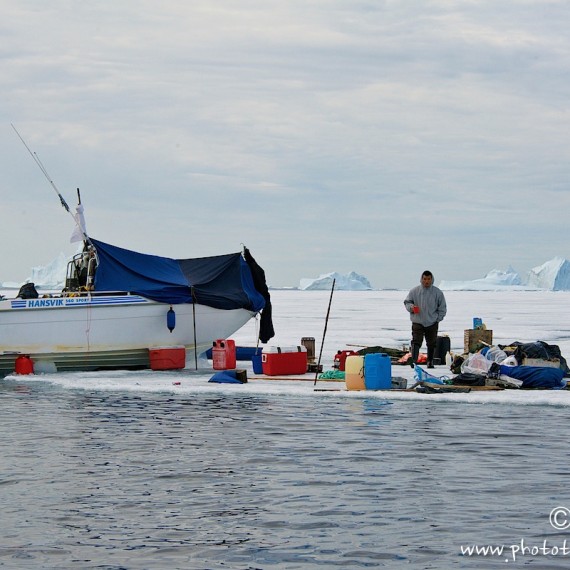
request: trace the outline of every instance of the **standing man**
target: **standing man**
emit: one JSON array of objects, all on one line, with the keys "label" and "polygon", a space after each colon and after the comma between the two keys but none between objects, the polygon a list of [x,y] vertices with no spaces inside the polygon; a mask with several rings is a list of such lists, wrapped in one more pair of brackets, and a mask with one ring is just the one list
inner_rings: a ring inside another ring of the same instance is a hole
[{"label": "standing man", "polygon": [[433,285],[433,274],[427,270],[422,273],[420,285],[411,289],[403,303],[410,314],[410,319],[412,323],[412,332],[411,351],[412,357],[411,366],[414,367],[417,362],[421,345],[425,336],[427,348],[427,368],[434,368],[433,361],[437,339],[439,322],[443,320],[447,311],[445,298],[441,290]]}]

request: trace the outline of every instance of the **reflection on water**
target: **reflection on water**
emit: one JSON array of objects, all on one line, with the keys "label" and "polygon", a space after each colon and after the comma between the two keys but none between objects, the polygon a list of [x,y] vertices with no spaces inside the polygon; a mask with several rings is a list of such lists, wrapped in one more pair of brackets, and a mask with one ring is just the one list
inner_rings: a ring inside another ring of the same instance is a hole
[{"label": "reflection on water", "polygon": [[471,567],[490,568],[505,562],[484,557],[472,561],[459,555],[460,544],[543,540],[549,536],[548,512],[566,499],[567,450],[566,431],[554,408],[523,409],[449,403],[386,401],[377,398],[345,399],[227,395],[197,395],[147,394],[66,390],[34,384],[0,382],[0,399],[3,434],[2,502],[0,564],[8,568],[244,568],[380,567],[433,568]]}]

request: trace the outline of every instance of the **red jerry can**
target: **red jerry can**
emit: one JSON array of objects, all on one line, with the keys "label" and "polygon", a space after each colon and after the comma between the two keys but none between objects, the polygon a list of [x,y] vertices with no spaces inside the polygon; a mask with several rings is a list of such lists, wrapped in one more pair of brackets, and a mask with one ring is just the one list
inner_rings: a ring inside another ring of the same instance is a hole
[{"label": "red jerry can", "polygon": [[335,356],[333,368],[341,371],[345,371],[345,366],[347,356],[358,356],[358,353],[352,350],[342,350],[344,351],[338,350]]},{"label": "red jerry can", "polygon": [[236,369],[236,354],[235,341],[231,340],[219,339],[213,342],[212,355],[213,369],[218,370]]}]

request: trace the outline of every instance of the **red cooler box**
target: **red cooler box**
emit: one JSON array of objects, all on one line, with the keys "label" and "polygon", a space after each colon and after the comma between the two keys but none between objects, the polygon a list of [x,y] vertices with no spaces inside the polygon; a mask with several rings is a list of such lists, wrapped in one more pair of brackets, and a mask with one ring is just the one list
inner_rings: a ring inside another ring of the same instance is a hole
[{"label": "red cooler box", "polygon": [[263,374],[270,376],[298,374],[306,374],[308,367],[307,350],[305,346],[284,347],[274,346],[265,346],[262,352],[262,366]]},{"label": "red cooler box", "polygon": [[177,346],[173,347],[158,347],[153,349],[149,349],[149,354],[150,368],[153,370],[162,370],[181,369],[185,368],[186,351],[184,346]]}]

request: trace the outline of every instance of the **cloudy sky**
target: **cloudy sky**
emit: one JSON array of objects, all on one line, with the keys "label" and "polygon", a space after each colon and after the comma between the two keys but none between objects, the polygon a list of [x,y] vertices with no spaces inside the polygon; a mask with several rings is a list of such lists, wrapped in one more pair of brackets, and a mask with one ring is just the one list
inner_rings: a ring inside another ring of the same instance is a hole
[{"label": "cloudy sky", "polygon": [[472,1],[450,0],[240,0],[133,0],[82,2],[67,0],[1,0],[0,49],[1,254],[0,281],[25,280],[32,266],[47,264],[61,252],[74,252],[68,240],[74,223],[11,127],[11,122],[41,160],[59,191],[73,207],[79,186],[91,236],[127,248],[170,257],[193,257],[238,251],[245,243],[265,270],[272,286],[296,286],[301,279],[333,271],[362,273],[377,287],[408,288],[418,283],[421,270],[430,267],[438,281],[474,279],[511,264],[521,275],[555,256],[570,258],[570,33],[570,4],[565,0]]}]

